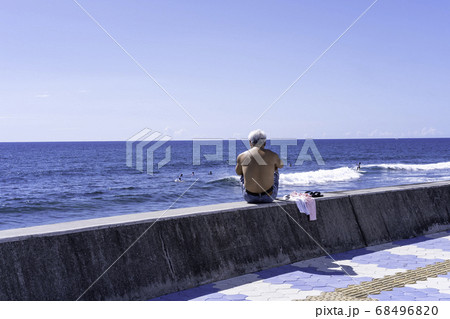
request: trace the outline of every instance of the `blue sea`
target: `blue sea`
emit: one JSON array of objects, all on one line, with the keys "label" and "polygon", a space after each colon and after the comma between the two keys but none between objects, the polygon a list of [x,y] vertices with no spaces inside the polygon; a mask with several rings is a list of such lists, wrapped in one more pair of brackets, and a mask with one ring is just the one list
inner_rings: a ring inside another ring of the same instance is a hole
[{"label": "blue sea", "polygon": [[[153,160],[154,164],[152,173],[136,169],[136,153],[132,158],[133,168],[126,165],[126,142],[60,142],[0,143],[0,229],[18,228],[53,223],[175,208],[238,201],[242,200],[239,182],[234,170],[234,155],[230,141],[218,142],[222,146],[205,145],[200,147],[200,153],[196,153],[193,141],[169,141],[155,151]],[[450,180],[450,138],[436,139],[371,139],[317,140],[313,141],[324,163],[319,163],[312,149],[306,149],[310,159],[304,156],[299,157],[305,144],[304,140],[296,140],[297,145],[287,145],[286,167],[281,170],[279,196],[295,191],[336,191],[445,180]],[[266,147],[280,154],[280,146],[272,145],[269,140]],[[236,154],[247,149],[242,142],[237,142]],[[170,160],[159,168],[157,164],[167,157],[170,152]],[[174,182],[182,172],[182,182]],[[361,162],[361,170],[354,169]],[[147,162],[145,155],[142,161]]]}]

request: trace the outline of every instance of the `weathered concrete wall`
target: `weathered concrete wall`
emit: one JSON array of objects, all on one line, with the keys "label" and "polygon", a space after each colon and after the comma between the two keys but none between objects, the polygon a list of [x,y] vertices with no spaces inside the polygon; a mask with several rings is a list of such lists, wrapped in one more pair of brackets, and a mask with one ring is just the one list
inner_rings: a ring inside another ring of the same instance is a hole
[{"label": "weathered concrete wall", "polygon": [[11,230],[0,231],[0,300],[77,300],[92,283],[91,288],[83,295],[82,300],[141,300],[262,269],[319,256],[326,254],[318,244],[330,253],[334,253],[450,228],[450,181],[424,184],[355,191],[330,193],[317,200],[318,220],[310,223],[306,215],[299,213],[295,203],[288,202],[254,205],[243,203],[233,203],[172,210],[166,213],[158,212],[128,215]]}]

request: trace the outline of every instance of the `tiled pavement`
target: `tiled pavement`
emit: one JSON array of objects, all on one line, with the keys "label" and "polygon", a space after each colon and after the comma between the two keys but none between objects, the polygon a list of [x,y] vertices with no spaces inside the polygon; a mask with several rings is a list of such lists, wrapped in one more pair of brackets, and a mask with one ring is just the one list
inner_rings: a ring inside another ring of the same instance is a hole
[{"label": "tiled pavement", "polygon": [[[302,300],[308,297],[320,295],[324,292],[332,292],[337,288],[343,288],[380,278],[397,274],[423,267],[450,260],[450,229],[449,231],[350,251],[332,255],[336,262],[328,256],[320,257],[233,278],[162,296],[152,300],[202,300],[229,301],[246,300],[250,301],[291,300]],[[384,290],[374,295],[368,294],[368,298],[384,301],[391,300],[425,301],[450,300],[450,268],[448,273],[422,281],[418,281],[412,284],[399,284],[391,290]],[[347,273],[342,270],[339,265],[343,267]]]}]

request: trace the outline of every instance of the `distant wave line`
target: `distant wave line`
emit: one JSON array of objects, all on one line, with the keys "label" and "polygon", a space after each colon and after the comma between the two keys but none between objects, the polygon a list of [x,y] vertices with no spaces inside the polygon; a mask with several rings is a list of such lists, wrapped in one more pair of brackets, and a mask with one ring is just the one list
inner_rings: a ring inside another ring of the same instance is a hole
[{"label": "distant wave line", "polygon": [[[285,185],[310,185],[323,184],[331,182],[340,182],[354,180],[360,178],[363,174],[351,168],[347,167],[339,167],[341,168],[331,169],[327,170],[323,169],[313,171],[290,173],[280,173],[280,184]],[[208,183],[228,183],[234,185],[239,185],[239,176],[227,176],[207,182]]]},{"label": "distant wave line", "polygon": [[364,168],[378,168],[390,170],[409,170],[413,171],[426,170],[431,170],[450,169],[450,162],[439,162],[441,163],[419,164],[412,164],[394,163],[372,164],[367,165],[363,165]]}]

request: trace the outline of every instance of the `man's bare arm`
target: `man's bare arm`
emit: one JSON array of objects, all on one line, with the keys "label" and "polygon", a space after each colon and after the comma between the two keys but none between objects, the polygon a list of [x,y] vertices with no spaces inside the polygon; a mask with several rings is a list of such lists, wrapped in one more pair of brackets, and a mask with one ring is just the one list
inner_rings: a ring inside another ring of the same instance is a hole
[{"label": "man's bare arm", "polygon": [[280,156],[276,155],[277,157],[277,161],[275,166],[277,170],[278,169],[279,169],[284,167],[284,163],[283,162],[279,157]]},{"label": "man's bare arm", "polygon": [[237,159],[237,164],[235,170],[237,175],[243,175],[242,167],[241,162],[241,155],[239,155]]}]

